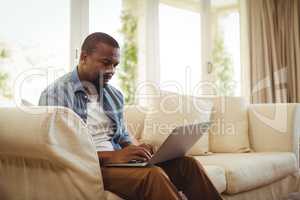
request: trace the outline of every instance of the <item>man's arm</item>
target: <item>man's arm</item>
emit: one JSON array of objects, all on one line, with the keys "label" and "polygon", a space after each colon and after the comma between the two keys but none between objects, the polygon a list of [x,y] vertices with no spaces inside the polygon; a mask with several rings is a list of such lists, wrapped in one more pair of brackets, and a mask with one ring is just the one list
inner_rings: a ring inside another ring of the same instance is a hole
[{"label": "man's arm", "polygon": [[[122,123],[121,128],[122,133],[121,138],[119,143],[122,148],[124,148],[128,146],[133,145],[133,143],[131,137],[128,132],[124,124],[125,123]],[[124,121],[123,117],[122,120],[123,121]]]},{"label": "man's arm", "polygon": [[[142,149],[148,156],[145,157],[145,155],[141,158],[135,159],[138,160],[140,159],[143,160],[147,159],[146,160],[150,159],[152,155],[154,152],[154,150],[152,146],[147,144],[137,144],[132,142],[132,140],[131,136],[127,130],[125,125],[124,122],[124,99],[123,95],[119,90],[115,89],[117,96],[118,96],[121,103],[120,107],[121,117],[120,119],[121,123],[121,127],[118,128],[121,128],[121,137],[119,142],[120,146],[124,149],[130,149],[135,148]],[[111,155],[100,155],[105,157],[105,156],[109,157]],[[131,158],[129,161],[132,160]]]},{"label": "man's arm", "polygon": [[120,117],[121,124],[119,128],[121,129],[121,136],[119,142],[120,146],[123,148],[127,147],[128,146],[133,144],[131,137],[126,128],[124,122],[124,97],[122,93],[119,90],[115,89],[116,93],[115,93],[118,98],[120,101],[120,105],[119,110],[120,108],[119,112],[121,112]]},{"label": "man's arm", "polygon": [[132,160],[144,161],[148,161],[151,157],[151,153],[145,148],[140,146],[130,145],[120,150],[112,151],[107,151],[97,152],[100,162],[100,163],[104,165],[108,163],[127,163]]}]

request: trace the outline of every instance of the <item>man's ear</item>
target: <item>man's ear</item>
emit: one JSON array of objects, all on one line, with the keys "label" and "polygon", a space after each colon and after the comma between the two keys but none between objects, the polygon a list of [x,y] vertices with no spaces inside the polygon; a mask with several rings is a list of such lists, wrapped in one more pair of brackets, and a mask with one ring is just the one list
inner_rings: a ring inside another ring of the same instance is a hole
[{"label": "man's ear", "polygon": [[86,62],[87,54],[86,52],[81,52],[80,57],[80,62],[85,63]]}]

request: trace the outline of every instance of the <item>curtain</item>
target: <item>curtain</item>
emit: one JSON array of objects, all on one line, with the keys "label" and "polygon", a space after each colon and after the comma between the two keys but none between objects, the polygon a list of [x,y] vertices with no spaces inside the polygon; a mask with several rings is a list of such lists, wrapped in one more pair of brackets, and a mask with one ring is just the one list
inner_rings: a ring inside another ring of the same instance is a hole
[{"label": "curtain", "polygon": [[250,64],[250,75],[251,103],[268,103],[291,102],[300,102],[300,0],[248,0],[249,28]]}]

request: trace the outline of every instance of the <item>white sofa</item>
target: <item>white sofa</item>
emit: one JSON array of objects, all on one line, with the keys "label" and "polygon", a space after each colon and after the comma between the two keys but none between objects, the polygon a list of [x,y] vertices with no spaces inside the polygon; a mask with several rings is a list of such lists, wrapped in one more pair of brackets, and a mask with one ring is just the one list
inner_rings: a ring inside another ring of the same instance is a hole
[{"label": "white sofa", "polygon": [[[99,199],[116,200],[120,198],[110,192],[104,191],[99,164],[94,146],[84,123],[71,111],[65,108],[40,107],[20,108],[7,107],[0,110],[0,199]],[[296,122],[300,120],[300,109],[298,104],[270,104],[250,105],[244,104],[240,98],[226,98],[225,111],[221,113],[215,112],[214,119],[222,118],[222,123],[232,123],[236,129],[234,134],[217,134],[210,132],[207,136],[208,145],[198,144],[200,148],[190,153],[202,163],[213,183],[225,199],[232,200],[278,200],[293,192],[299,192],[299,128]],[[145,134],[146,121],[153,116],[141,106],[127,106],[125,112],[127,127],[137,141],[144,140],[151,142]],[[219,100],[213,99],[214,107],[218,104]],[[222,129],[226,126],[221,126],[216,129]],[[246,133],[241,135],[239,131]]]}]

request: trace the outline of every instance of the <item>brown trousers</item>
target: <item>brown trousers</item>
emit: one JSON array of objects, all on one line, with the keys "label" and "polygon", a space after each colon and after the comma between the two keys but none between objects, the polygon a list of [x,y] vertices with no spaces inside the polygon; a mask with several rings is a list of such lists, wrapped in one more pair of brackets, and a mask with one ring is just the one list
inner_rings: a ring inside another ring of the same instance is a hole
[{"label": "brown trousers", "polygon": [[189,200],[221,200],[222,198],[206,174],[203,167],[198,161],[191,157],[184,157],[165,162],[154,166],[141,168],[137,167],[101,167],[105,189],[114,193],[127,200],[177,200],[181,199],[180,195],[178,191],[182,191]]}]

